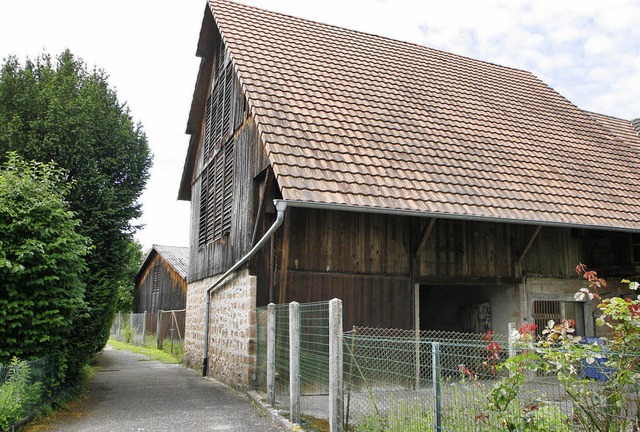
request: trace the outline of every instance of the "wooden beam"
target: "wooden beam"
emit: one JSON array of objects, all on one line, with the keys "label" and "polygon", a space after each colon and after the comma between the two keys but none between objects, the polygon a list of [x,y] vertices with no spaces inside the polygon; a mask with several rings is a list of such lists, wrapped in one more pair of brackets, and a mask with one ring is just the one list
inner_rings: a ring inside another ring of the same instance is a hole
[{"label": "wooden beam", "polygon": [[520,256],[517,261],[518,264],[522,263],[531,247],[536,239],[542,227],[543,226],[537,226],[529,241]]},{"label": "wooden beam", "polygon": [[260,198],[252,235],[251,245],[253,246],[256,244],[258,233],[258,229],[260,221],[263,220],[264,214],[266,210],[266,198],[270,191],[273,177],[270,165],[267,169],[263,183],[262,193],[260,194]]},{"label": "wooden beam", "polygon": [[527,254],[537,237],[542,227],[543,226],[537,226],[534,232],[528,242],[526,246],[515,263],[514,269],[515,277],[521,277],[523,272],[522,263],[525,258]]},{"label": "wooden beam", "polygon": [[436,219],[435,217],[430,219],[430,221],[428,225],[423,232],[421,238],[421,240],[414,252],[414,257],[417,257],[426,244],[433,230],[435,223]]}]

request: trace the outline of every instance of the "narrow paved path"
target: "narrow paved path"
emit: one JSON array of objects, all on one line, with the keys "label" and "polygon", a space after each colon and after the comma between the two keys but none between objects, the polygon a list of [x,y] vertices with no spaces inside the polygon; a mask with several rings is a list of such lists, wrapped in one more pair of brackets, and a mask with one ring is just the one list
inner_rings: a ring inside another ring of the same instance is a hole
[{"label": "narrow paved path", "polygon": [[145,356],[125,351],[119,351],[107,347],[100,356],[98,366],[89,387],[89,396],[74,408],[76,415],[66,416],[47,426],[46,430],[69,432],[97,432],[128,431],[143,432],[208,431],[237,431],[241,432],[268,431],[282,431],[267,418],[260,416],[248,397],[216,382],[203,379],[195,372],[179,365],[166,365],[156,361],[151,361]]}]

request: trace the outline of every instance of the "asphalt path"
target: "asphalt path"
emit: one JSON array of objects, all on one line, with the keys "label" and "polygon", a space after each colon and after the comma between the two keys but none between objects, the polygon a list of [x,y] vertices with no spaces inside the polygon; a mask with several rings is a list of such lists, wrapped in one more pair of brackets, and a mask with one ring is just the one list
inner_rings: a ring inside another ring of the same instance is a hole
[{"label": "asphalt path", "polygon": [[115,350],[107,347],[99,357],[97,368],[90,384],[88,397],[74,407],[77,415],[63,417],[48,425],[47,430],[67,432],[97,432],[128,431],[143,432],[208,431],[236,431],[240,432],[269,431],[282,431],[268,417],[261,415],[247,396],[215,381],[202,379],[196,372],[179,365],[167,365],[157,361],[151,361],[148,357],[126,351]]}]

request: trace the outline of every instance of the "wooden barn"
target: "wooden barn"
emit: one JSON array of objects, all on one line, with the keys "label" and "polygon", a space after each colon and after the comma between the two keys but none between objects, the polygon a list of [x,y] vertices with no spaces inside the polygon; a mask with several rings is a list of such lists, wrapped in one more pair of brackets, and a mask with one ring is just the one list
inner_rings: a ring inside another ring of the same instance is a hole
[{"label": "wooden barn", "polygon": [[186,308],[189,248],[173,246],[153,245],[139,271],[135,279],[134,304],[134,313],[140,313],[144,312],[155,313],[159,310],[181,310]]},{"label": "wooden barn", "polygon": [[292,17],[222,0],[213,0],[206,9],[196,53],[201,59],[187,130],[191,137],[178,198],[191,201],[191,228],[185,360],[230,384],[249,385],[255,362],[255,307],[269,303],[302,302],[342,298],[345,328],[352,325],[482,332],[489,329],[504,333],[509,322],[539,322],[566,317],[576,319],[579,334],[595,333],[591,306],[573,301],[573,293],[583,284],[573,270],[580,261],[612,281],[640,273],[640,143],[637,123],[581,110],[530,73],[420,46]]}]

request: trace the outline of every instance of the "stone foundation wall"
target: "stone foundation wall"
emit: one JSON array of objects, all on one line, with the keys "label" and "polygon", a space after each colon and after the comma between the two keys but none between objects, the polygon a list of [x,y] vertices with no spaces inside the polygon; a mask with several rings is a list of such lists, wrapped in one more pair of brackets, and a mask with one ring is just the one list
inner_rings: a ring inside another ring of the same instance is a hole
[{"label": "stone foundation wall", "polygon": [[[211,294],[209,333],[209,356],[208,375],[235,387],[247,388],[252,385],[255,373],[256,336],[256,277],[249,275],[248,270],[242,270],[231,276]],[[188,289],[184,352],[186,365],[201,371],[203,352],[205,310],[204,310],[206,289],[217,280],[218,276],[188,284]]]}]

